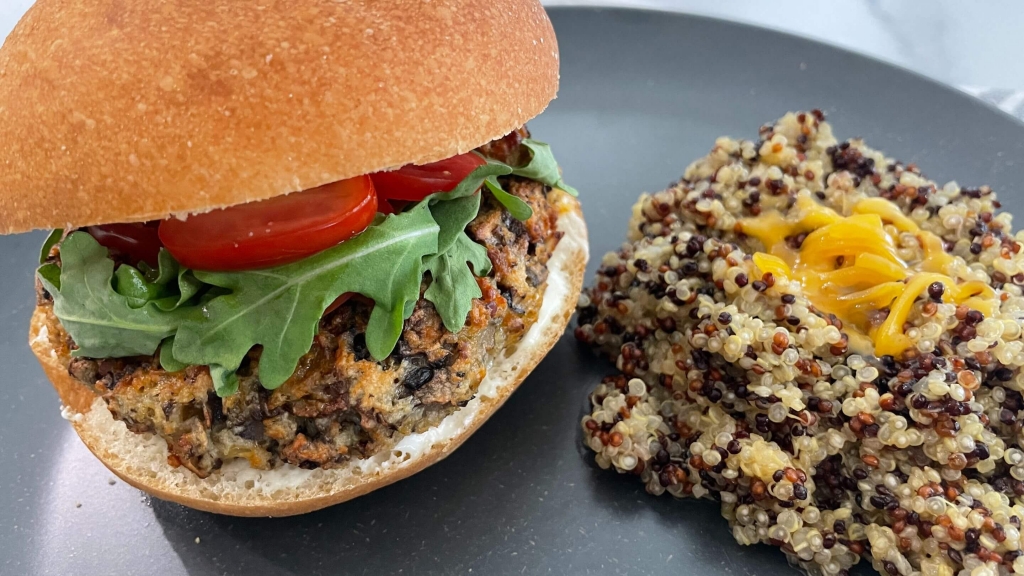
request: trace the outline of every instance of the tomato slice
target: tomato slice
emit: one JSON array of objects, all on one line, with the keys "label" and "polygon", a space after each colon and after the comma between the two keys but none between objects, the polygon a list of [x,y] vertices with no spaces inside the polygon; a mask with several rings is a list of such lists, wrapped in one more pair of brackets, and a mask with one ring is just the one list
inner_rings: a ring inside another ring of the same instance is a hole
[{"label": "tomato slice", "polygon": [[350,292],[346,292],[337,297],[325,310],[323,315],[325,316],[329,314],[335,310],[350,299],[357,294]]},{"label": "tomato slice", "polygon": [[370,175],[379,196],[388,200],[397,200],[418,201],[433,193],[450,191],[476,168],[487,162],[475,153],[466,153],[437,162],[423,165],[407,165],[397,170],[374,173]]},{"label": "tomato slice", "polygon": [[395,214],[402,212],[406,206],[407,206],[413,202],[402,200],[389,200],[378,197],[378,212],[386,215]]},{"label": "tomato slice", "polygon": [[370,225],[376,213],[377,198],[372,181],[368,176],[360,176],[296,193],[191,216],[187,220],[171,219],[163,221],[159,227],[159,238],[175,258],[186,267],[202,270],[232,271],[276,266],[299,260],[335,245],[354,236]]},{"label": "tomato slice", "polygon": [[158,235],[157,222],[146,223],[120,223],[86,227],[85,231],[94,237],[99,244],[107,248],[113,253],[126,256],[131,264],[136,264],[142,260],[153,267],[157,267],[159,251],[162,245]]}]

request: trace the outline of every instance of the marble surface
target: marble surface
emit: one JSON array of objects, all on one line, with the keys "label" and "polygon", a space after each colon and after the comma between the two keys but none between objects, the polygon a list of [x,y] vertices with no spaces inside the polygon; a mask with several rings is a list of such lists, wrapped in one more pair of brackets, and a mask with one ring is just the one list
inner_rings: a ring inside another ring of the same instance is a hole
[{"label": "marble surface", "polygon": [[[840,0],[825,2],[816,0],[589,0],[587,5],[611,5],[666,9],[710,16],[772,28],[830,43],[900,65],[952,85],[1024,90],[1024,60],[1017,57],[1024,47],[1024,41],[1019,32],[1024,26],[1024,5],[1015,0],[988,0],[984,2],[964,2],[956,0]],[[548,0],[546,5],[571,5],[582,3],[575,0]]]},{"label": "marble surface", "polygon": [[[1018,32],[1024,28],[1024,5],[1016,0],[990,0],[970,3],[957,0],[841,0],[823,2],[816,0],[544,0],[547,5],[614,5],[664,9],[705,15],[764,26],[824,41],[897,64],[949,84],[971,88],[989,88],[1024,91],[1024,59],[1018,57],[1024,50],[1024,37]],[[0,38],[5,37],[33,0],[0,0]]]}]

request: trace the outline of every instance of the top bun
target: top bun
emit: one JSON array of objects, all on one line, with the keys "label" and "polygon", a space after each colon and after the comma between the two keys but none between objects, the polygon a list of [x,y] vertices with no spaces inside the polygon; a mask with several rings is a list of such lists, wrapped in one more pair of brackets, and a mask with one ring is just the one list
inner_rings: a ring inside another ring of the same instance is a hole
[{"label": "top bun", "polygon": [[264,199],[387,168],[435,161],[465,152],[514,130],[541,112],[554,97],[558,87],[558,50],[550,21],[537,0],[202,0],[37,0],[0,49],[0,233],[158,219]]}]

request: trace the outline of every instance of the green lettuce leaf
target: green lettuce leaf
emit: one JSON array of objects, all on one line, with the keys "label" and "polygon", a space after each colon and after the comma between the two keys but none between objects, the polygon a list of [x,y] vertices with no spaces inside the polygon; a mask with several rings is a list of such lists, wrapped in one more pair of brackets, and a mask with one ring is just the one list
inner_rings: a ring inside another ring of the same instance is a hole
[{"label": "green lettuce leaf", "polygon": [[108,251],[86,232],[74,232],[61,243],[61,265],[59,269],[59,284],[53,282],[52,270],[43,265],[39,272],[39,277],[44,286],[54,299],[54,312],[78,346],[73,355],[101,358],[153,354],[164,339],[175,333],[184,315],[179,311],[164,311],[151,302],[137,308],[130,305],[129,299],[113,289],[114,263],[108,256]]},{"label": "green lettuce leaf", "polygon": [[[455,333],[464,326],[474,298],[479,298],[482,294],[473,274],[484,275],[490,272],[491,264],[484,247],[472,241],[465,232],[465,228],[476,216],[479,210],[480,198],[479,194],[446,201],[431,205],[431,212],[440,229],[438,240],[438,252],[424,258],[424,266],[431,274],[431,283],[423,296],[434,305],[447,329]],[[473,271],[468,268],[467,263],[473,265]]]},{"label": "green lettuce leaf", "polygon": [[215,380],[221,390],[231,388],[230,375],[236,370],[250,349],[258,345],[262,347],[259,369],[261,383],[268,389],[277,388],[293,373],[300,357],[309,350],[320,319],[328,305],[344,292],[356,292],[375,301],[366,332],[367,347],[374,358],[380,360],[390,354],[400,336],[409,302],[418,300],[423,271],[423,258],[436,252],[439,229],[425,203],[401,214],[392,215],[350,240],[297,262],[271,269],[235,272],[194,272],[200,281],[229,290],[229,294],[214,298],[202,306],[202,314],[191,316],[181,324],[174,339],[173,355],[180,363],[218,365]]},{"label": "green lettuce leaf", "polygon": [[431,216],[439,226],[438,241],[438,253],[443,253],[453,246],[460,235],[464,235],[465,228],[478,214],[480,203],[480,194],[437,202],[431,202],[430,207]]},{"label": "green lettuce leaf", "polygon": [[426,201],[431,203],[439,201],[450,200],[472,195],[476,192],[487,179],[503,175],[512,174],[513,170],[510,166],[504,164],[490,159],[483,158],[488,162],[480,166],[475,169],[452,190],[446,193],[437,193],[427,197]]},{"label": "green lettuce leaf", "polygon": [[506,192],[496,178],[492,177],[485,180],[485,185],[499,203],[516,219],[522,221],[526,221],[531,217],[533,212],[531,207],[524,201],[518,197],[510,193]]},{"label": "green lettuce leaf", "polygon": [[174,310],[196,295],[202,286],[191,271],[180,266],[167,249],[161,249],[158,257],[159,261],[158,268],[154,270],[144,262],[140,262],[137,268],[124,263],[115,270],[115,290],[127,298],[130,307],[139,308],[150,302],[155,302],[158,307],[166,311]]},{"label": "green lettuce leaf", "polygon": [[[476,169],[451,192],[432,195],[426,199],[433,217],[439,226],[438,245],[437,252],[424,258],[424,268],[431,273],[431,282],[424,294],[424,298],[433,303],[447,329],[455,333],[464,326],[474,298],[480,298],[482,294],[473,275],[485,275],[490,272],[491,264],[485,249],[471,240],[464,229],[478,215],[481,197],[477,192],[483,184],[501,175],[510,174],[512,169],[507,165],[489,161]],[[467,264],[473,264],[472,271]]]},{"label": "green lettuce leaf", "polygon": [[578,196],[578,191],[565,183],[561,176],[560,170],[548,144],[543,142],[530,139],[526,139],[522,142],[531,152],[531,159],[526,166],[513,169],[513,174],[539,181],[547,185],[561,189],[574,197]]},{"label": "green lettuce leaf", "polygon": [[59,290],[61,286],[60,282],[61,268],[57,263],[48,263],[41,266],[37,269],[37,273],[48,292],[52,293],[54,289]]},{"label": "green lettuce leaf", "polygon": [[[474,272],[482,276],[490,272],[491,263],[484,247],[472,241],[463,231],[456,239],[455,243],[446,252],[428,257],[424,266],[431,272],[432,280],[424,294],[425,298],[433,303],[447,329],[453,332],[461,330],[464,326],[474,298],[480,298],[482,293],[474,277]],[[467,263],[473,264],[474,270],[468,269]]]},{"label": "green lettuce leaf", "polygon": [[235,369],[228,369],[215,364],[209,366],[211,377],[214,383],[215,391],[221,398],[230,396],[237,392],[238,386],[238,378]]},{"label": "green lettuce leaf", "polygon": [[63,229],[54,229],[49,233],[40,249],[39,264],[41,265],[45,264],[53,247],[58,244],[63,236]]},{"label": "green lettuce leaf", "polygon": [[163,341],[160,347],[159,354],[159,361],[162,369],[168,372],[177,372],[185,369],[188,365],[178,361],[173,356],[173,345],[174,337],[172,336]]},{"label": "green lettuce leaf", "polygon": [[518,197],[507,192],[502,187],[496,176],[511,174],[535,180],[552,187],[560,188],[574,197],[578,196],[578,191],[564,182],[561,176],[561,172],[548,144],[543,142],[530,139],[525,139],[522,144],[530,150],[530,159],[525,166],[517,167],[512,167],[491,158],[485,158],[490,166],[506,166],[509,171],[497,173],[485,179],[485,185],[499,203],[509,211],[512,216],[521,221],[528,220],[533,214],[532,208],[524,201]]},{"label": "green lettuce leaf", "polygon": [[40,249],[39,262],[41,266],[38,270],[37,273],[44,282],[44,285],[56,288],[58,291],[60,287],[60,266],[55,263],[47,263],[50,252],[55,245],[59,243],[63,235],[63,229],[55,229],[49,233]]}]

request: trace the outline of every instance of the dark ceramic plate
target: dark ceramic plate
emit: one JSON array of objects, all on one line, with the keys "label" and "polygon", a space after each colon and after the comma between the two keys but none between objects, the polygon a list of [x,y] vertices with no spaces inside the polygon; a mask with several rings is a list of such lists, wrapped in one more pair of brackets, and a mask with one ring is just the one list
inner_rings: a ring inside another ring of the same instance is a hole
[{"label": "dark ceramic plate", "polygon": [[[580,443],[579,420],[587,392],[611,368],[566,336],[501,411],[453,456],[415,477],[345,504],[297,518],[252,520],[213,516],[148,498],[114,478],[84,447],[59,414],[57,400],[26,345],[27,322],[33,306],[32,275],[40,233],[0,239],[0,367],[0,574],[301,574],[672,574],[691,575],[796,574],[776,549],[735,545],[715,503],[648,497],[636,479],[598,470]],[[1011,211],[1024,207],[1019,183],[1024,181],[1024,126],[969,97],[905,71],[823,45],[761,29],[688,16],[625,10],[560,9],[551,11],[562,50],[562,91],[549,110],[529,126],[538,138],[551,142],[568,181],[581,190],[592,241],[591,269],[623,239],[630,207],[640,192],[658,190],[679,176],[690,161],[706,153],[718,135],[754,137],[758,127],[792,109],[825,109],[840,137],[859,135],[896,157],[919,164],[934,179],[994,185]]]}]

